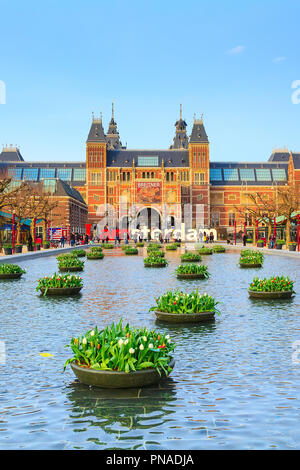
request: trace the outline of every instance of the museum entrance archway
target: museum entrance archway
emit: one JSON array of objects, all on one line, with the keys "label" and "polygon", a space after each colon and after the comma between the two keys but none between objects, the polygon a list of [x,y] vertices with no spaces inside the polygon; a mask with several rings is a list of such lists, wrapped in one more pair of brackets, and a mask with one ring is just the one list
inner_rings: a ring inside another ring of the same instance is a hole
[{"label": "museum entrance archway", "polygon": [[141,228],[145,226],[149,229],[156,228],[161,229],[161,218],[160,214],[156,209],[148,207],[144,208],[138,213],[137,218],[137,228]]}]

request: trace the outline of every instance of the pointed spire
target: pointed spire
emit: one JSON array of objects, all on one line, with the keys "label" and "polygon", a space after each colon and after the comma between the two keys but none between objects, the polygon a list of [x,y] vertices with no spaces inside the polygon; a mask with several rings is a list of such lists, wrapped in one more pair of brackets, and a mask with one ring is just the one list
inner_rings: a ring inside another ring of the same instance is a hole
[{"label": "pointed spire", "polygon": [[176,131],[175,136],[173,140],[173,145],[170,146],[170,149],[187,149],[188,147],[188,138],[186,132],[187,123],[182,119],[182,104],[180,104],[180,119],[175,123]]},{"label": "pointed spire", "polygon": [[120,149],[122,146],[119,135],[116,122],[115,123],[114,114],[114,102],[112,99],[112,116],[109,125],[106,138],[107,143],[108,147],[106,147],[110,150],[113,150]]}]

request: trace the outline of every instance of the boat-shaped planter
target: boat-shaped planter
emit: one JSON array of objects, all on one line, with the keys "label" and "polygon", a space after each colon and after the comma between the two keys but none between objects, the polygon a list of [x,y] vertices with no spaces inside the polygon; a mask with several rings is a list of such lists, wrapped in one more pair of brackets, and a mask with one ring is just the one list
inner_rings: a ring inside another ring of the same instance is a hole
[{"label": "boat-shaped planter", "polygon": [[102,259],[104,258],[104,254],[100,254],[98,255],[94,255],[96,256],[92,255],[94,256],[87,255],[87,259],[89,260]]},{"label": "boat-shaped planter", "polygon": [[262,267],[262,263],[239,263],[239,266],[242,268],[258,268]]},{"label": "boat-shaped planter", "polygon": [[5,279],[19,279],[22,275],[24,273],[0,273],[0,280]]},{"label": "boat-shaped planter", "polygon": [[204,322],[214,320],[215,314],[215,312],[202,312],[191,314],[187,313],[187,314],[172,313],[157,311],[154,312],[158,320],[159,320],[171,323],[187,323]]},{"label": "boat-shaped planter", "polygon": [[159,263],[155,263],[149,264],[151,263],[144,263],[144,267],[148,267],[159,268],[166,267],[167,265],[168,264]]},{"label": "boat-shaped planter", "polygon": [[284,299],[291,298],[294,292],[292,291],[279,291],[269,292],[255,291],[248,289],[249,296],[252,298],[265,299],[263,300],[270,299]]},{"label": "boat-shaped planter", "polygon": [[[83,287],[68,287],[64,288],[48,288],[47,293],[46,295],[53,296],[60,296],[75,295],[79,293],[82,288]],[[44,294],[46,289],[44,288],[40,288],[41,293]]]},{"label": "boat-shaped planter", "polygon": [[[104,388],[112,388],[116,389],[121,388],[138,388],[143,387],[157,383],[161,380],[162,377],[166,377],[165,371],[161,370],[161,376],[155,368],[150,368],[136,371],[132,371],[128,373],[119,371],[105,370],[95,370],[87,367],[83,367],[71,362],[71,367],[74,373],[81,383],[91,386],[94,386]],[[175,361],[172,357],[168,366],[174,369]]]},{"label": "boat-shaped planter", "polygon": [[204,279],[205,277],[206,276],[202,273],[179,273],[181,274],[177,274],[177,278],[180,279]]},{"label": "boat-shaped planter", "polygon": [[58,269],[62,272],[73,272],[82,271],[83,269],[83,267],[75,266],[71,266],[73,267],[61,267]]}]

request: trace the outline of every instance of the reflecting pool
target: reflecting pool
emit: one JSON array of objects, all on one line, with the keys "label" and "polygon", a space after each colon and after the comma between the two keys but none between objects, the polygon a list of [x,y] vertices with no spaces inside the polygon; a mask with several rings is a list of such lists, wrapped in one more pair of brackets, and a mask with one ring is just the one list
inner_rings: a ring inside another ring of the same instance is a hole
[{"label": "reflecting pool", "polygon": [[[218,254],[202,258],[212,276],[208,280],[192,281],[178,281],[173,273],[180,262],[178,253],[166,252],[169,267],[161,269],[143,268],[143,248],[138,256],[126,257],[119,249],[100,260],[86,260],[82,276],[84,283],[82,294],[76,297],[60,298],[41,297],[35,290],[39,276],[51,275],[58,269],[55,257],[44,258],[18,263],[28,271],[20,280],[0,282],[0,340],[5,342],[6,362],[0,365],[0,449],[273,449],[300,449],[300,365],[292,361],[293,342],[300,339],[300,260],[273,255],[266,256],[263,269],[239,269],[238,264],[239,255],[234,253]],[[112,321],[118,321],[121,317],[135,326],[155,327],[168,332],[177,343],[175,368],[170,377],[165,379],[158,385],[142,389],[106,390],[88,387],[79,383],[69,367],[63,374],[64,361],[72,354],[65,347],[72,336],[81,334],[97,325],[101,328]],[[158,323],[149,308],[154,305],[154,298],[169,289],[192,290],[196,287],[220,300],[220,314],[212,324],[183,326]],[[269,277],[273,274],[288,275],[295,280],[296,296],[290,300],[272,301],[250,300],[246,290],[254,276]],[[41,357],[42,352],[49,352],[54,357]]]}]

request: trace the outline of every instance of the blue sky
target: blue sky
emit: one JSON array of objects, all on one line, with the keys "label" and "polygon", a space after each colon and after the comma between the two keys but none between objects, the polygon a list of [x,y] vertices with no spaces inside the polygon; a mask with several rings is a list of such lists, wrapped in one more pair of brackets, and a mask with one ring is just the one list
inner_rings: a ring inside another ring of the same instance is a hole
[{"label": "blue sky", "polygon": [[210,142],[210,157],[212,161],[266,161],[274,148],[286,146],[291,150],[300,151],[300,106],[292,103],[292,82],[300,79],[300,63],[299,28],[300,6],[298,1],[251,1],[147,0],[30,1],[1,1],[0,79],[6,83],[6,104],[0,106],[0,144],[18,144],[26,161],[85,161],[85,143],[91,122],[92,110],[97,115],[102,111],[105,131],[111,115],[111,99],[115,100],[115,115],[123,144],[127,143],[129,148],[168,148],[174,137],[174,124],[179,114],[179,103],[183,104],[183,116],[187,122],[190,135],[194,112],[199,117],[203,112],[205,125]]}]

